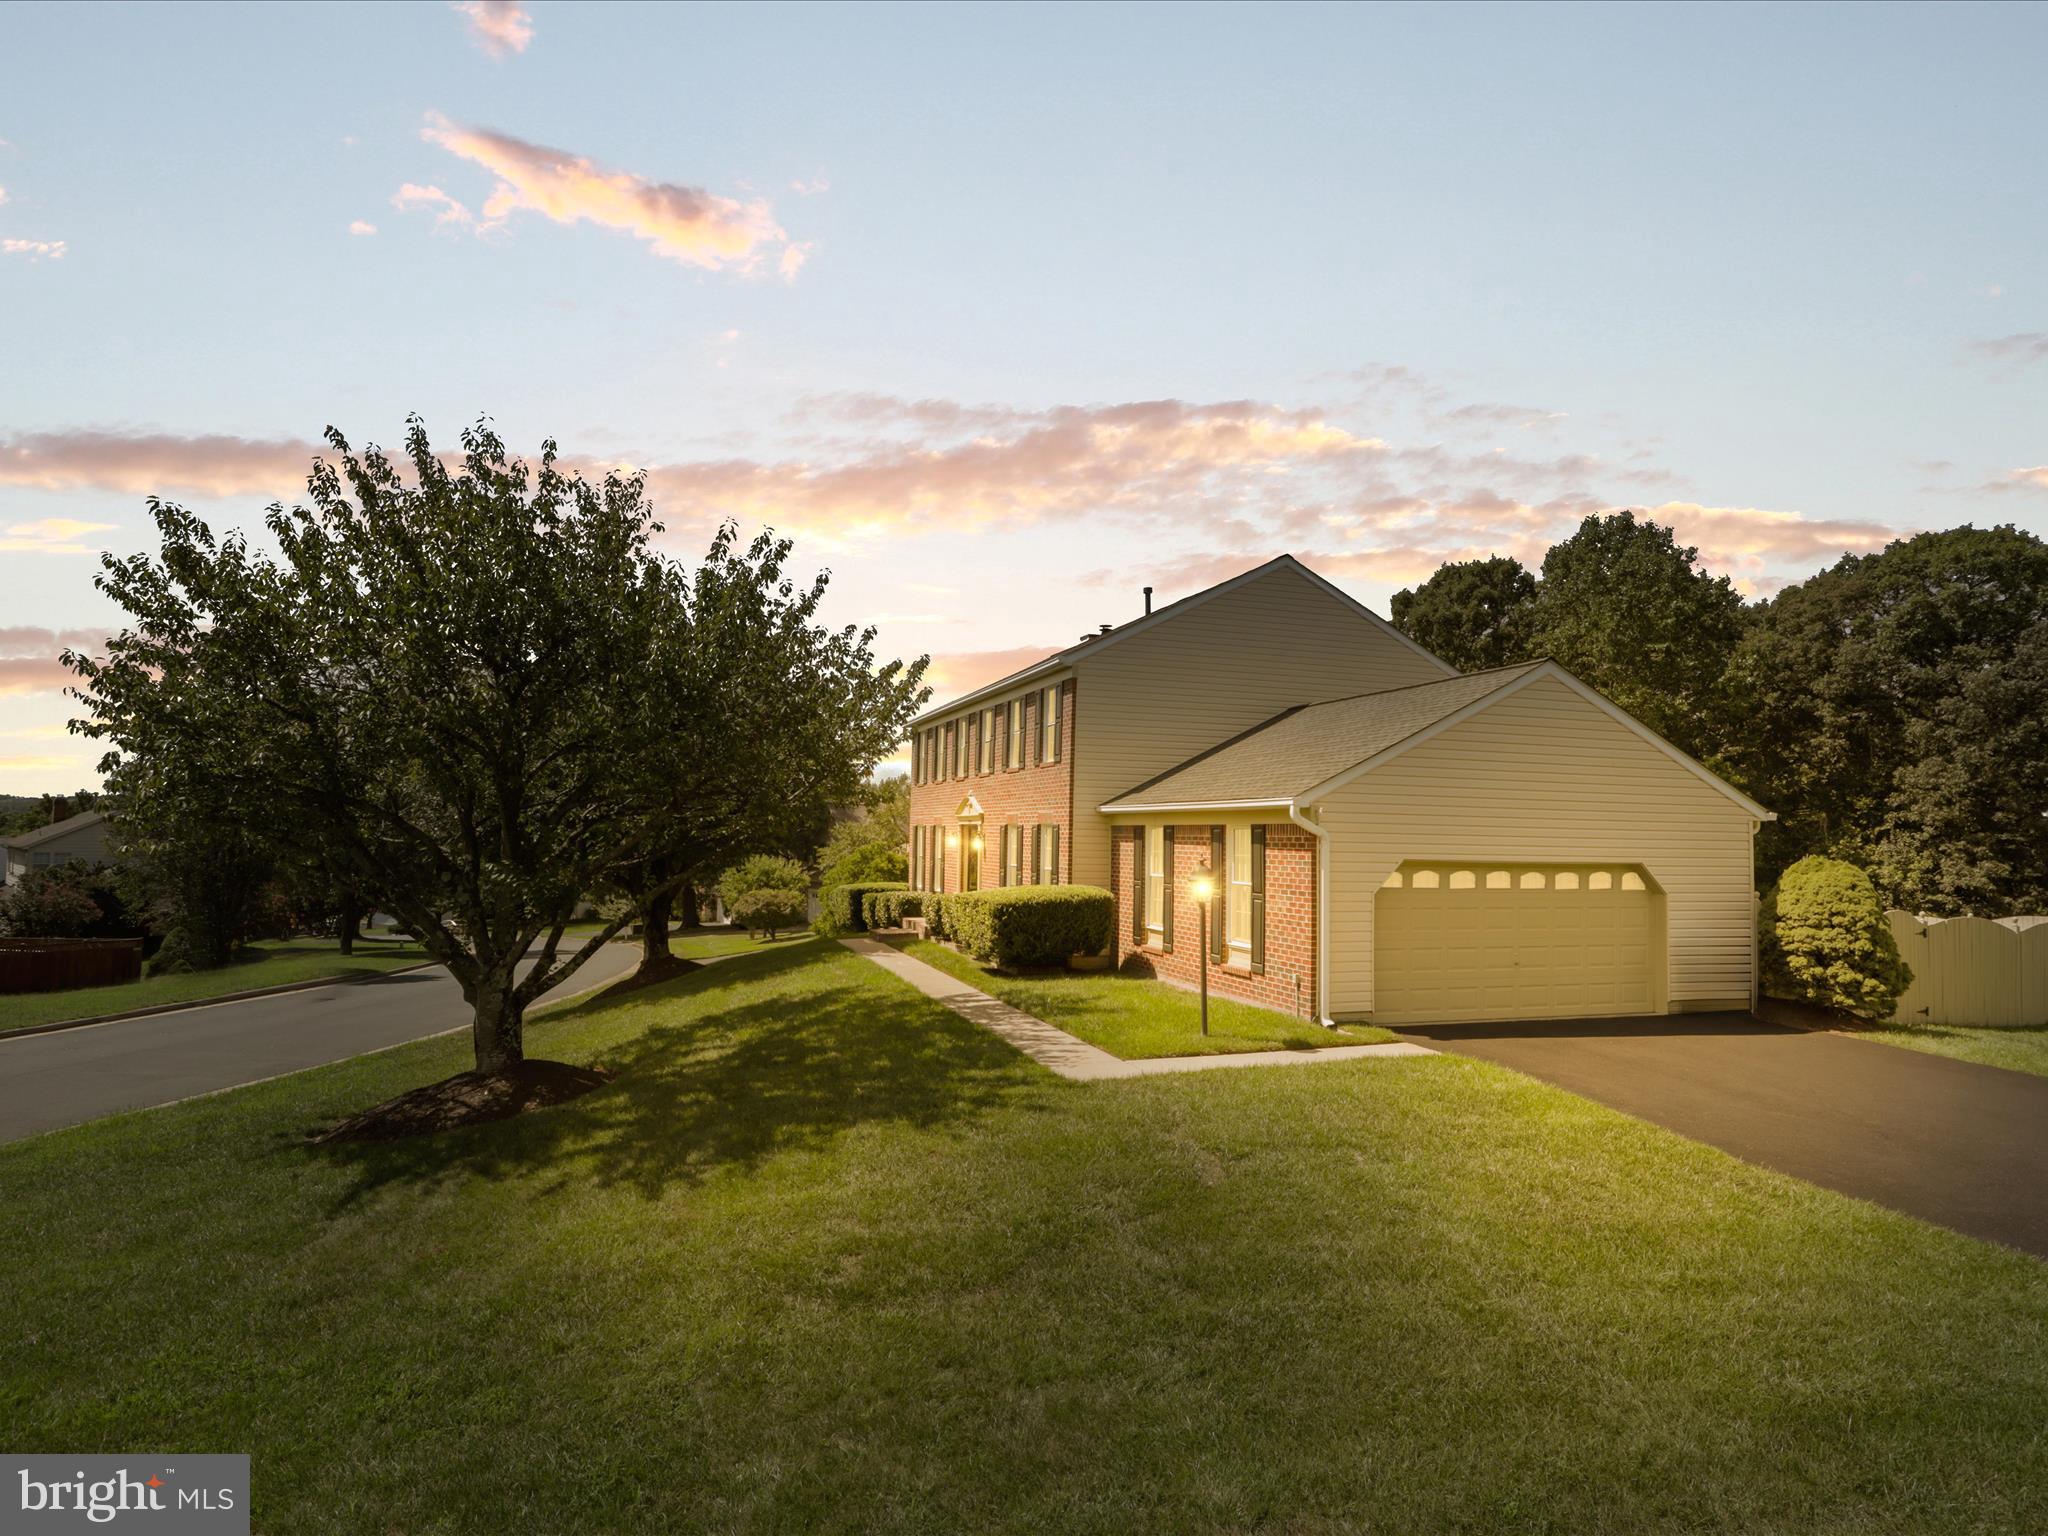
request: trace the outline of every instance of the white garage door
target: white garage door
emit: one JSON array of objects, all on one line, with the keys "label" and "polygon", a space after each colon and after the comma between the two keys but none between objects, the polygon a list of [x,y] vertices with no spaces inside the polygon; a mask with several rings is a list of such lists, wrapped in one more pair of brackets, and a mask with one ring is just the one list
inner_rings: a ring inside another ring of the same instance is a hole
[{"label": "white garage door", "polygon": [[1404,864],[1375,896],[1375,1021],[1392,1024],[1632,1015],[1653,1010],[1661,906],[1639,869],[1613,865],[1493,865],[1475,864]]}]

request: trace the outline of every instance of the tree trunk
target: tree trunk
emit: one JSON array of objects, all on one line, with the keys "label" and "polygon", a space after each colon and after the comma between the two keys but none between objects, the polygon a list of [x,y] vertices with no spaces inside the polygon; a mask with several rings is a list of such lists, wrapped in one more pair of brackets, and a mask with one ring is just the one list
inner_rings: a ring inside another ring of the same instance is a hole
[{"label": "tree trunk", "polygon": [[473,1004],[473,1044],[477,1071],[488,1073],[505,1071],[523,1062],[523,1005],[518,999],[510,977],[491,977],[477,987]]},{"label": "tree trunk", "polygon": [[338,928],[339,934],[339,950],[342,955],[349,956],[354,953],[354,945],[362,914],[354,895],[342,898]]},{"label": "tree trunk", "polygon": [[677,926],[687,929],[694,929],[700,927],[700,900],[694,883],[685,883],[677,893],[676,904],[680,909]]},{"label": "tree trunk", "polygon": [[672,892],[652,899],[642,911],[642,957],[639,968],[639,974],[651,974],[672,966],[674,959],[669,946],[670,919],[675,897]]}]

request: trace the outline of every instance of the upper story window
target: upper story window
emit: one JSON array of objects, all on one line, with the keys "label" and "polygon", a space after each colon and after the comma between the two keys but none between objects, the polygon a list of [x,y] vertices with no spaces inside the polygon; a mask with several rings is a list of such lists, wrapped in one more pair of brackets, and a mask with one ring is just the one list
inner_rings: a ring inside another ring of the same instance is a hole
[{"label": "upper story window", "polygon": [[968,719],[964,718],[955,721],[951,727],[954,743],[953,757],[954,777],[966,777],[969,769],[968,744]]},{"label": "upper story window", "polygon": [[1021,768],[1024,730],[1024,702],[1021,696],[1012,700],[1009,705],[1005,739],[1006,755],[1005,766],[1010,769]]},{"label": "upper story window", "polygon": [[1041,731],[1042,735],[1040,761],[1048,763],[1058,762],[1060,758],[1060,687],[1056,684],[1044,690],[1040,710]]},{"label": "upper story window", "polygon": [[978,771],[985,774],[993,771],[995,764],[995,740],[997,716],[994,708],[982,710],[979,735]]}]

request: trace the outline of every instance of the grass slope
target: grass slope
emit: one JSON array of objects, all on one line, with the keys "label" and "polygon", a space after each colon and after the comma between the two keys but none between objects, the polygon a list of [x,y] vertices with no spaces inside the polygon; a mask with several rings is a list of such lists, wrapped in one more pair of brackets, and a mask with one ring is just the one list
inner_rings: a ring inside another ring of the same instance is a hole
[{"label": "grass slope", "polygon": [[2048,1075],[2048,1027],[1987,1028],[1947,1025],[1895,1025],[1869,1026],[1855,1031],[1858,1037],[1928,1053],[2040,1075]]},{"label": "grass slope", "polygon": [[0,1415],[15,1450],[230,1449],[253,1453],[256,1529],[293,1532],[1052,1531],[1964,1532],[2048,1529],[2048,1266],[1764,1172],[1499,1068],[1450,1056],[1084,1084],[1061,1082],[842,947],[808,941],[714,966],[657,990],[567,1007],[534,1026],[535,1051],[619,1068],[616,1084],[567,1106],[424,1144],[312,1150],[303,1130],[467,1064],[457,1040],[435,1040],[216,1097],[0,1147],[1,1290]]},{"label": "grass slope", "polygon": [[428,956],[416,945],[361,939],[353,956],[341,956],[335,940],[301,939],[257,942],[242,959],[220,970],[144,978],[136,982],[58,992],[0,995],[0,1033],[27,1026],[173,1004],[197,1002],[235,992],[330,977],[388,971],[423,962]]},{"label": "grass slope", "polygon": [[1333,1030],[1282,1013],[1211,995],[1209,1035],[1200,1032],[1198,995],[1160,982],[1110,972],[1012,976],[1000,974],[944,945],[925,940],[888,939],[897,948],[1123,1059],[1231,1053],[1275,1049],[1312,1049],[1395,1040],[1393,1032],[1373,1026],[1346,1026]]}]

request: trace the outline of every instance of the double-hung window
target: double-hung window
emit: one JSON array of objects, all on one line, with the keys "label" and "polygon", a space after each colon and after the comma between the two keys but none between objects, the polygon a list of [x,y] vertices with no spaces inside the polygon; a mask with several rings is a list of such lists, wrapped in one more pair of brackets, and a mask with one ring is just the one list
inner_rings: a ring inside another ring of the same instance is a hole
[{"label": "double-hung window", "polygon": [[1227,875],[1226,928],[1229,964],[1249,969],[1251,964],[1252,924],[1252,836],[1250,824],[1230,827],[1227,832]]},{"label": "double-hung window", "polygon": [[1041,744],[1040,761],[1047,763],[1058,762],[1060,755],[1060,689],[1057,684],[1044,689],[1040,705]]},{"label": "double-hung window", "polygon": [[1010,769],[1018,769],[1022,764],[1022,753],[1024,733],[1024,702],[1021,696],[1010,701],[1006,731],[1006,749],[1005,766]]},{"label": "double-hung window", "polygon": [[1041,825],[1037,830],[1037,847],[1034,860],[1035,883],[1049,885],[1059,884],[1059,826],[1055,823]]},{"label": "double-hung window", "polygon": [[1144,828],[1145,865],[1144,909],[1146,929],[1154,944],[1163,944],[1165,886],[1165,839],[1163,826],[1151,825]]},{"label": "double-hung window", "polygon": [[982,711],[979,741],[979,772],[985,774],[992,771],[995,765],[994,740],[996,731],[997,713],[992,707]]},{"label": "double-hung window", "polygon": [[967,777],[969,768],[968,745],[968,719],[964,716],[952,726],[954,737],[954,776],[960,778]]}]

